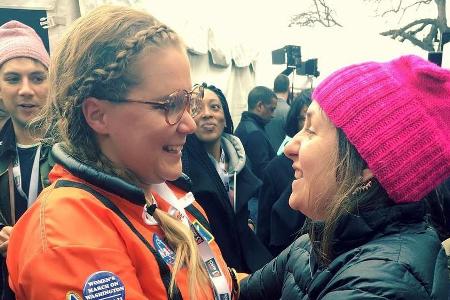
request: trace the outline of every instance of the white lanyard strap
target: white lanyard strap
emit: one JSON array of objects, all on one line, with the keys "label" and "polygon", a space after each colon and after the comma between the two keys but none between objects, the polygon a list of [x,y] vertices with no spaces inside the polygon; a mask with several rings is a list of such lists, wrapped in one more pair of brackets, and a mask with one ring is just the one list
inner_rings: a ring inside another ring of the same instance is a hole
[{"label": "white lanyard strap", "polygon": [[194,199],[193,195],[189,191],[183,198],[178,199],[172,190],[165,183],[152,185],[152,190],[159,194],[162,199],[172,206],[168,214],[174,215],[183,222],[183,224],[191,230],[198,247],[200,255],[204,263],[213,286],[215,295],[215,299],[219,300],[224,299],[231,299],[231,294],[223,271],[206,239],[200,234],[188,218],[184,208],[191,204]]},{"label": "white lanyard strap", "polygon": [[221,179],[226,191],[233,209],[235,213],[236,211],[236,192],[235,194],[236,188],[236,174],[234,174],[233,182],[233,186],[231,188],[230,183],[230,175],[227,170],[226,166],[225,155],[223,148],[222,148],[219,162],[218,162],[211,156],[212,160],[215,165],[216,170],[218,174]]},{"label": "white lanyard strap", "polygon": [[23,191],[22,186],[22,180],[20,166],[20,162],[18,152],[16,152],[16,156],[13,168],[13,173],[14,179],[18,192],[27,200],[29,208],[34,201],[35,201],[38,195],[39,181],[39,167],[41,144],[37,148],[32,167],[32,170],[30,178],[30,183],[29,188],[28,195]]},{"label": "white lanyard strap", "polygon": [[219,163],[216,162],[216,169],[220,177],[221,178],[227,192],[227,194],[230,190],[229,179],[229,175],[227,169],[226,170],[225,154],[223,149],[221,149],[221,153]]}]

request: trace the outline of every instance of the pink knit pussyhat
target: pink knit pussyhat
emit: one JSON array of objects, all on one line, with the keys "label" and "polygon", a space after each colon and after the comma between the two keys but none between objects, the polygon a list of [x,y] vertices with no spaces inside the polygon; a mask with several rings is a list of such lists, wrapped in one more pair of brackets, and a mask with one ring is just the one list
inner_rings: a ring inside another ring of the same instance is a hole
[{"label": "pink knit pussyhat", "polygon": [[0,28],[0,66],[7,61],[14,58],[23,57],[36,59],[40,62],[48,69],[49,63],[49,55],[41,39],[35,31],[31,27],[14,20],[3,24]]},{"label": "pink knit pussyhat", "polygon": [[386,63],[370,62],[349,66],[337,71],[323,81],[314,91],[312,98],[318,102],[335,126],[342,129],[349,140],[356,148],[382,186],[396,203],[402,203],[419,201],[442,182],[450,176],[450,72],[416,56],[404,56]]}]

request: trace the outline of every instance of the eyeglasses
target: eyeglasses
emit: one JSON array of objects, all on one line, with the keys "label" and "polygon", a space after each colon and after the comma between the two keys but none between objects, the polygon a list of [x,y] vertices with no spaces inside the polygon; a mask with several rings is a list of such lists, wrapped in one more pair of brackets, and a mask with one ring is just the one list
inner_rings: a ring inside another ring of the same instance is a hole
[{"label": "eyeglasses", "polygon": [[117,100],[114,102],[129,103],[136,103],[145,104],[165,111],[165,119],[166,123],[170,125],[174,125],[178,123],[182,117],[184,111],[188,109],[189,114],[194,117],[202,110],[203,104],[204,89],[203,86],[197,85],[189,92],[185,90],[179,90],[174,92],[167,96],[161,97],[160,102],[152,101],[144,101],[128,99],[123,99]]}]

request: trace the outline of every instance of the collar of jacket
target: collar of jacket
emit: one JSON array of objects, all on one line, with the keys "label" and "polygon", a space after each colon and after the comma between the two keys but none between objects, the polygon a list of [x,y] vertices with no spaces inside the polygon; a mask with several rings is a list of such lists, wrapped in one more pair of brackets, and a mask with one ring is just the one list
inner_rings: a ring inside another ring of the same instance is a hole
[{"label": "collar of jacket", "polygon": [[[230,207],[229,196],[215,167],[208,155],[203,143],[193,134],[187,136],[186,143],[183,149],[182,162],[184,172],[190,175],[195,173],[202,178],[195,178],[191,188],[189,190],[198,195],[198,193],[210,193],[215,194],[219,193],[222,205]],[[247,203],[251,196],[253,196],[263,183],[250,171],[248,166],[244,165],[240,173],[242,176],[237,179],[237,187],[235,187],[236,191],[239,195],[236,200],[236,212],[240,211]],[[202,172],[197,172],[199,167]],[[200,198],[197,199],[201,202]]]},{"label": "collar of jacket", "polygon": [[16,152],[16,142],[13,125],[11,119],[9,119],[4,125],[0,132],[0,157],[2,161],[6,157],[10,157],[8,156],[14,157]]},{"label": "collar of jacket", "polygon": [[[311,299],[316,299],[326,287],[332,277],[341,269],[343,264],[350,258],[346,257],[346,253],[354,249],[359,251],[358,248],[362,245],[376,238],[377,235],[391,234],[395,234],[404,230],[405,226],[398,226],[401,224],[420,224],[425,231],[426,225],[424,219],[426,209],[424,201],[420,201],[414,203],[400,204],[375,210],[358,215],[350,214],[345,215],[338,223],[333,241],[336,256],[329,266],[320,265],[316,258],[317,252],[311,250],[310,261],[310,267],[312,280],[308,289],[308,293]],[[313,222],[317,227],[317,231],[323,230],[323,222]],[[316,272],[318,268],[323,270],[320,272]]]},{"label": "collar of jacket", "polygon": [[221,144],[229,160],[228,167],[227,171],[231,174],[238,173],[244,168],[246,161],[246,157],[244,148],[240,140],[235,136],[227,133],[223,133],[221,137]]},{"label": "collar of jacket", "polygon": [[241,121],[254,121],[257,125],[263,129],[264,129],[267,123],[263,118],[252,112],[246,111],[244,112],[243,112],[241,117]]},{"label": "collar of jacket", "polygon": [[71,156],[64,150],[62,145],[60,143],[53,145],[52,154],[56,163],[59,164],[75,176],[86,181],[94,186],[115,194],[136,204],[141,205],[145,205],[145,195],[143,190],[115,176],[110,175],[83,163]]},{"label": "collar of jacket", "polygon": [[192,182],[190,178],[186,174],[182,173],[182,174],[179,178],[174,181],[170,181],[170,183],[181,189],[185,191],[191,191],[192,189]]},{"label": "collar of jacket", "polygon": [[[146,203],[144,191],[140,188],[127,182],[120,178],[103,172],[85,164],[77,160],[66,152],[60,143],[54,145],[52,149],[52,154],[54,158],[54,161],[62,166],[71,173],[77,177],[80,178],[97,187],[117,195],[137,205],[143,205]],[[176,186],[181,188],[184,190],[189,190],[190,184],[190,179],[185,175],[183,173],[181,177],[172,183]]]},{"label": "collar of jacket", "polygon": [[[5,124],[0,133],[0,175],[7,171],[9,164],[13,161],[15,157],[17,152],[16,147],[16,142],[13,125],[10,118]],[[41,152],[40,161],[42,167],[42,162],[48,159],[48,168],[53,167],[54,163],[51,154],[49,157],[50,150],[50,146],[42,146]],[[44,185],[48,185],[48,182],[44,184]],[[48,169],[45,173],[48,173]],[[48,176],[44,176],[45,178]]]},{"label": "collar of jacket", "polygon": [[[376,234],[394,232],[399,230],[398,224],[407,224],[418,223],[424,220],[426,210],[424,201],[414,202],[415,203],[398,204],[362,213],[358,215],[352,214],[346,214],[339,220],[334,233],[333,242],[333,246],[336,256],[355,248],[373,239]],[[314,222],[319,231],[323,226],[322,222]],[[316,235],[320,238],[320,234]]]}]

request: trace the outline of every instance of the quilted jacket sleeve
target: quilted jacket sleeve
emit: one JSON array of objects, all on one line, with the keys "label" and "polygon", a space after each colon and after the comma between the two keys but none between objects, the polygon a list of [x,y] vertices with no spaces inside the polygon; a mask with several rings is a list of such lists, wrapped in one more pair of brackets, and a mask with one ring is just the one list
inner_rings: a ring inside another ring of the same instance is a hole
[{"label": "quilted jacket sleeve", "polygon": [[240,293],[239,300],[254,299],[279,299],[281,295],[284,275],[286,266],[292,245],[291,245],[270,262],[260,269],[249,276],[240,281]]}]

